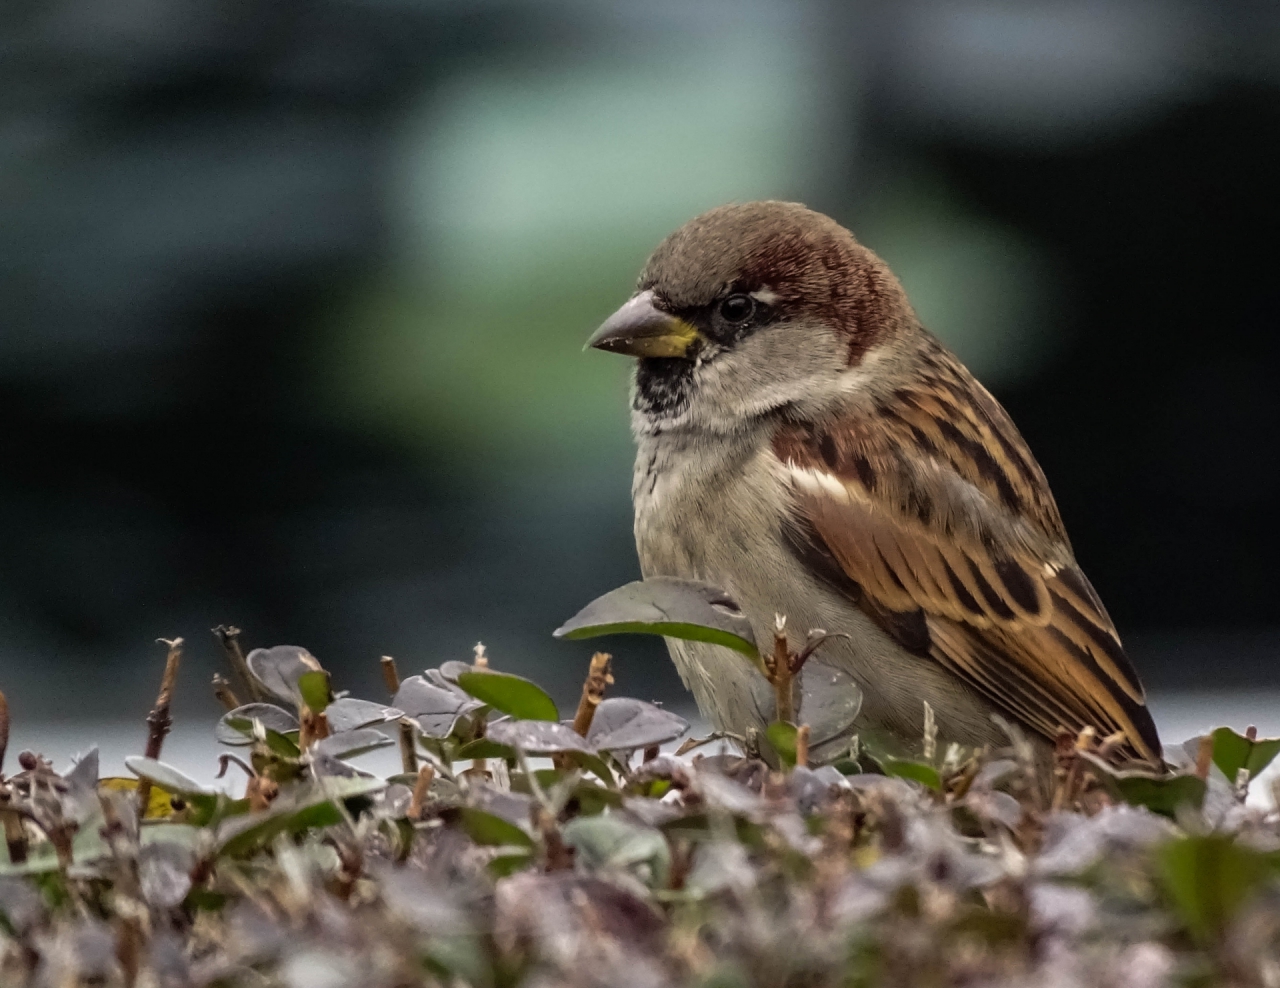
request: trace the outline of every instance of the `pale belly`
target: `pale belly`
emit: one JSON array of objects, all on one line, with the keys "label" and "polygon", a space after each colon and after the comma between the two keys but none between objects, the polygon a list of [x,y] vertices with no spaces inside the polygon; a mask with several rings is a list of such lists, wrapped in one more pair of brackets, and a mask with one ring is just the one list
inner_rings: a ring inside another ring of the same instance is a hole
[{"label": "pale belly", "polygon": [[[798,651],[813,628],[849,636],[825,642],[805,673],[805,689],[843,690],[852,697],[862,692],[857,729],[888,733],[908,747],[916,747],[922,735],[924,702],[928,701],[937,715],[940,738],[967,744],[997,742],[1003,737],[990,718],[990,705],[935,662],[907,653],[845,596],[818,578],[792,553],[778,526],[788,494],[768,453],[718,463],[712,458],[679,456],[685,471],[664,470],[663,452],[641,447],[634,487],[637,549],[644,576],[667,575],[699,580],[722,588],[742,606],[762,652],[771,649],[776,615],[785,615],[789,647]],[[667,639],[675,665],[702,712],[717,729],[743,735],[751,728],[762,729],[775,717],[772,689],[750,660],[727,648],[703,643]],[[817,701],[831,734],[840,718],[841,704]],[[797,719],[807,719],[803,704]],[[831,737],[830,752],[839,746]]]}]

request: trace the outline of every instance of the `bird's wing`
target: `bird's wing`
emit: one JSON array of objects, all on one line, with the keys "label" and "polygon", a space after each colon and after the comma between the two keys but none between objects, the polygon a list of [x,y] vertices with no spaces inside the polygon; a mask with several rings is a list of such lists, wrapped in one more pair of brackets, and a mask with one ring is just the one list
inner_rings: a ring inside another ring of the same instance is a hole
[{"label": "bird's wing", "polygon": [[815,569],[846,589],[879,626],[913,652],[932,657],[1027,726],[1051,739],[1063,728],[1075,732],[1090,725],[1104,735],[1123,730],[1133,754],[1158,761],[1159,742],[1138,677],[1099,598],[1076,564],[1044,476],[1002,407],[945,351],[934,355],[919,384],[898,389],[878,405],[872,418],[863,415],[820,425],[792,424],[779,428],[773,447],[793,487],[796,515],[789,533],[797,550]]}]

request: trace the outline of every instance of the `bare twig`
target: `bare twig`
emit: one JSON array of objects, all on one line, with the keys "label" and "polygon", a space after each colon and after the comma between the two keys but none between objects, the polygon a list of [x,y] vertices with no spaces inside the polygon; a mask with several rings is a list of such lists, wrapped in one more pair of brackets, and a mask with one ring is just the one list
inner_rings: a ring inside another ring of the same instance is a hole
[{"label": "bare twig", "polygon": [[392,656],[385,655],[380,658],[380,665],[385,685],[390,697],[394,698],[400,688],[400,679],[395,660]]},{"label": "bare twig", "polygon": [[766,660],[766,666],[769,672],[776,697],[776,720],[789,724],[794,718],[794,710],[792,692],[792,667],[786,635],[786,616],[777,614],[775,621],[773,654]]},{"label": "bare twig", "polygon": [[435,776],[435,769],[430,764],[421,766],[413,789],[409,807],[406,816],[413,821],[420,821],[423,815],[423,810],[428,798],[430,788]]},{"label": "bare twig", "polygon": [[234,764],[241,768],[250,779],[254,778],[258,773],[248,764],[244,760],[233,754],[227,753],[219,756],[219,770],[215,777],[219,779],[223,778],[230,764]]},{"label": "bare twig", "polygon": [[232,711],[241,706],[239,699],[232,690],[229,681],[220,674],[215,673],[212,680],[213,689],[215,696],[228,712]]},{"label": "bare twig", "polygon": [[241,631],[238,627],[219,625],[212,630],[222,647],[233,669],[242,680],[251,700],[257,702],[263,700],[266,694],[257,680],[250,671],[246,659],[239,643]]},{"label": "bare twig", "polygon": [[611,657],[609,653],[597,652],[592,656],[573,723],[574,732],[585,738],[589,730],[597,707],[603,699],[608,686],[614,682],[610,666]]},{"label": "bare twig", "polygon": [[810,724],[803,724],[798,728],[796,738],[796,750],[795,763],[797,767],[807,767],[809,763],[809,756],[811,732]]},{"label": "bare twig", "polygon": [[27,859],[28,849],[28,842],[21,816],[18,811],[6,808],[11,796],[8,791],[0,791],[0,823],[3,827],[10,862],[15,865],[24,863]]},{"label": "bare twig", "polygon": [[811,629],[808,633],[807,641],[802,650],[791,658],[791,671],[793,675],[798,674],[811,656],[824,644],[828,641],[835,638],[852,639],[848,633],[828,633],[822,629]]},{"label": "bare twig", "polygon": [[[145,750],[146,757],[155,760],[160,758],[164,741],[172,726],[170,708],[182,654],[183,639],[179,637],[172,640],[159,639],[168,649],[161,686],[154,706],[147,719],[149,730]],[[145,818],[152,787],[150,779],[140,778],[137,792],[139,820]]]},{"label": "bare twig", "polygon": [[[416,742],[413,725],[403,718],[399,724],[399,746],[404,774],[415,774],[418,770],[418,762],[416,750]],[[395,659],[391,656],[382,656],[380,662],[385,685],[393,702],[400,689],[401,683]]]}]

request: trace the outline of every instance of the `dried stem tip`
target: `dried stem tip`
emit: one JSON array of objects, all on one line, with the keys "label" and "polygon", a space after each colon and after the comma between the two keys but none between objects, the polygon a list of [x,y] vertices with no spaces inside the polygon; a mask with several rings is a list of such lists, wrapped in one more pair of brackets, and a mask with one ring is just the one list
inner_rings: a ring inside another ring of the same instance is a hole
[{"label": "dried stem tip", "polygon": [[419,770],[413,790],[409,807],[406,814],[410,820],[417,821],[422,818],[425,805],[428,798],[430,787],[435,775],[435,769],[430,765],[423,765]]},{"label": "dried stem tip", "polygon": [[797,767],[807,767],[809,763],[811,728],[809,724],[803,724],[798,728],[796,738],[796,754],[795,763]]},{"label": "dried stem tip", "polygon": [[786,723],[794,722],[794,708],[792,684],[792,658],[789,652],[785,630],[786,620],[784,616],[778,615],[775,622],[774,645],[773,653],[766,661],[766,669],[775,691],[776,701],[776,720]]},{"label": "dried stem tip", "polygon": [[[170,708],[182,654],[183,638],[176,638],[172,640],[158,639],[168,647],[162,682],[155,704],[147,718],[148,732],[145,754],[149,759],[159,759],[164,741],[172,726]],[[137,792],[139,818],[144,817],[149,804],[152,785],[149,779],[141,778]]]},{"label": "dried stem tip", "polygon": [[380,661],[383,678],[389,694],[393,699],[400,689],[400,679],[395,660],[392,656],[384,655]]},{"label": "dried stem tip", "polygon": [[266,694],[250,670],[238,640],[241,631],[238,627],[221,625],[212,629],[236,674],[241,678],[251,700],[262,701]]},{"label": "dried stem tip", "polygon": [[608,686],[613,684],[614,680],[611,674],[611,657],[609,653],[597,652],[592,656],[573,723],[574,732],[585,738],[590,728],[596,708],[603,699]]},{"label": "dried stem tip", "polygon": [[[399,725],[398,737],[403,771],[407,774],[412,774],[418,771],[415,734],[413,725],[403,718]],[[380,662],[385,685],[392,700],[399,692],[401,683],[395,659],[391,656],[382,656]]]},{"label": "dried stem tip", "polygon": [[239,699],[234,693],[228,680],[220,674],[215,673],[212,680],[212,685],[215,696],[228,712],[237,709],[241,704]]}]

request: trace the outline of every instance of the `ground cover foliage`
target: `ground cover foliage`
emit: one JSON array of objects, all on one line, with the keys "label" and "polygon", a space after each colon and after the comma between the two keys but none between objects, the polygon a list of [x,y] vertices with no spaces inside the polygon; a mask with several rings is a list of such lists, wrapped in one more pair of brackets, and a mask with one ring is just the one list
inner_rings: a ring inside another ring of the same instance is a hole
[{"label": "ground cover foliage", "polygon": [[[832,715],[804,686],[806,664],[820,662],[822,634],[794,653],[780,633],[772,655],[755,655],[732,601],[703,587],[632,585],[596,602],[557,632],[565,638],[622,630],[700,637],[739,648],[773,686],[780,719],[752,737],[685,740],[679,753],[662,753],[689,725],[663,708],[624,696],[603,652],[593,657],[571,719],[535,683],[501,672],[482,652],[407,676],[384,657],[387,696],[376,700],[343,695],[308,650],[288,645],[242,653],[236,629],[217,628],[231,667],[213,686],[226,708],[208,757],[244,779],[242,796],[202,786],[162,760],[170,700],[179,682],[182,640],[170,642],[144,753],[128,760],[129,779],[100,779],[94,751],[59,769],[31,751],[5,776],[9,712],[0,698],[0,985],[392,987],[397,986],[872,986],[983,985],[1119,986],[1280,985],[1280,816],[1245,802],[1250,783],[1280,750],[1280,741],[1224,728],[1168,750],[1162,774],[1113,765],[1114,738],[1060,737],[1050,769],[1013,726],[1001,749],[965,751],[926,730],[917,751],[894,752],[853,736],[822,765],[807,710]],[[402,772],[380,779],[351,763],[360,753],[396,745]]]}]

